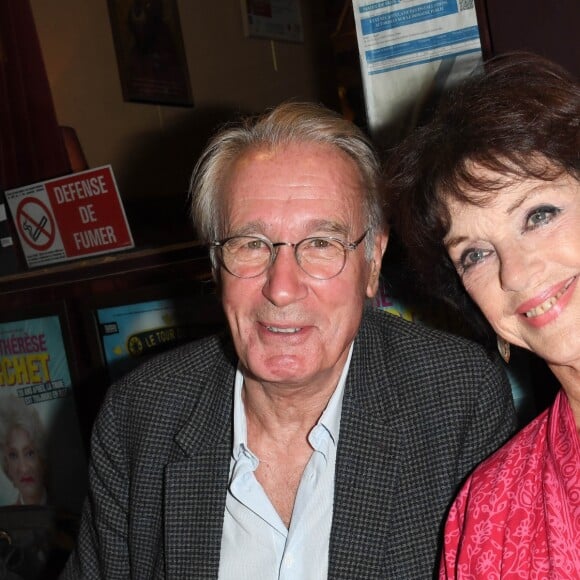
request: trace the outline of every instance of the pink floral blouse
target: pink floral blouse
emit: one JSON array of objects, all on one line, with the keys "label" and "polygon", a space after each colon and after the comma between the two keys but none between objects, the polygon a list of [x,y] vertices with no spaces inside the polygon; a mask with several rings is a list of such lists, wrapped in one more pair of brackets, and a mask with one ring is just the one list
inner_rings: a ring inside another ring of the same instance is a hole
[{"label": "pink floral blouse", "polygon": [[440,572],[440,579],[451,578],[462,580],[537,579],[580,580],[580,440],[569,404],[564,392],[560,390],[552,406],[521,431],[502,448],[479,466],[469,478],[452,506],[445,528],[445,537]]}]

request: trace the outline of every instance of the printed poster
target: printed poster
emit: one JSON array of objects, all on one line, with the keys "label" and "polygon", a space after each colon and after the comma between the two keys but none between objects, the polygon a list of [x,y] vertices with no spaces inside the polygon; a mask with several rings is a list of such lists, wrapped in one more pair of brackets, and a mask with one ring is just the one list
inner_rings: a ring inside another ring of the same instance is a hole
[{"label": "printed poster", "polygon": [[415,126],[423,111],[442,90],[451,86],[469,74],[482,60],[478,24],[473,0],[393,0],[375,1],[353,0],[353,5],[369,130],[380,142],[391,144],[403,137],[406,131]]},{"label": "printed poster", "polygon": [[212,333],[220,328],[221,322],[217,299],[214,295],[197,296],[155,300],[98,309],[96,313],[105,361],[108,369],[110,378],[115,380],[134,368],[153,355],[187,341]]},{"label": "printed poster", "polygon": [[0,472],[0,506],[19,505],[50,505],[78,514],[86,491],[86,459],[73,397],[71,377],[59,317],[55,315],[17,321],[0,323],[0,440],[3,463]]}]

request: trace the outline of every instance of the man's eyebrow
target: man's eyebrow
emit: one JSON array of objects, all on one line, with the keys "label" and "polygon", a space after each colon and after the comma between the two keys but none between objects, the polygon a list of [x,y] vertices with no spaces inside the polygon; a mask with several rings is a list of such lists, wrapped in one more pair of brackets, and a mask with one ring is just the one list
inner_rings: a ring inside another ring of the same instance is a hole
[{"label": "man's eyebrow", "polygon": [[266,224],[261,220],[256,220],[247,223],[240,227],[233,230],[229,232],[229,237],[233,236],[254,235],[258,234],[265,235],[264,232],[266,228]]},{"label": "man's eyebrow", "polygon": [[320,231],[326,233],[347,236],[349,232],[349,227],[345,224],[339,223],[333,220],[317,219],[318,220],[313,220],[307,223],[305,228],[309,231]]},{"label": "man's eyebrow", "polygon": [[[327,235],[334,235],[347,236],[349,232],[349,228],[346,224],[342,224],[332,220],[322,219],[315,219],[305,222],[302,226],[305,235],[311,236],[313,232],[318,232]],[[227,237],[249,235],[259,235],[266,236],[267,224],[262,220],[255,220],[249,222],[234,230],[230,231]]]}]

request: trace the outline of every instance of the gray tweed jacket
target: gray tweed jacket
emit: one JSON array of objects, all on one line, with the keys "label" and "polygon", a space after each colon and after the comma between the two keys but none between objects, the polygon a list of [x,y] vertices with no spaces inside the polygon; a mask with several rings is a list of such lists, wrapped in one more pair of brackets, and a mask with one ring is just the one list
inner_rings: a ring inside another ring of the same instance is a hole
[{"label": "gray tweed jacket", "polygon": [[[366,311],[355,345],[344,396],[336,470],[335,499],[329,558],[329,579],[431,579],[436,567],[441,527],[447,508],[465,475],[514,431],[515,418],[509,385],[502,370],[472,343],[378,311]],[[77,546],[61,578],[68,580],[95,579],[216,579],[218,575],[222,528],[232,444],[232,398],[236,360],[227,338],[212,337],[180,348],[149,361],[110,389],[93,431],[90,470],[90,491],[85,504]]]}]

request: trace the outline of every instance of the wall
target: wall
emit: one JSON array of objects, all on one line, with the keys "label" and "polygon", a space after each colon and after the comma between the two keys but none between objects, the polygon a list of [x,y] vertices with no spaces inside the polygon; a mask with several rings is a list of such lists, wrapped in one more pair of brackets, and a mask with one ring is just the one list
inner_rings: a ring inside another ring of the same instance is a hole
[{"label": "wall", "polygon": [[509,0],[479,0],[486,14],[491,54],[501,54],[516,50],[526,50],[534,52],[553,60],[566,68],[579,79],[580,75],[580,44],[577,39],[578,29],[578,17],[580,6],[578,0]]},{"label": "wall", "polygon": [[122,95],[106,0],[30,0],[45,61],[59,123],[76,129],[90,168],[111,163],[131,221],[138,222],[143,243],[156,236],[151,231],[159,229],[160,207],[159,200],[163,199],[168,212],[181,211],[192,167],[201,148],[216,125],[240,112],[256,112],[290,98],[316,100],[335,107],[336,92],[330,44],[326,36],[323,2],[302,0],[302,13],[305,30],[305,42],[297,44],[244,37],[240,0],[177,0],[195,108],[186,108],[124,102]]}]

